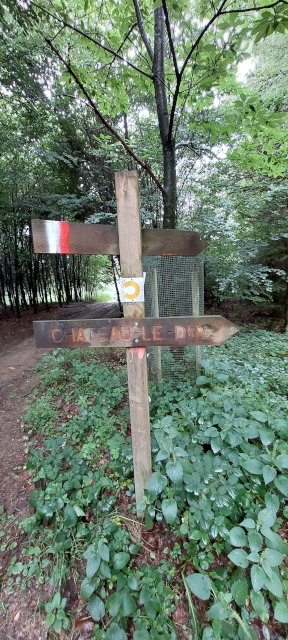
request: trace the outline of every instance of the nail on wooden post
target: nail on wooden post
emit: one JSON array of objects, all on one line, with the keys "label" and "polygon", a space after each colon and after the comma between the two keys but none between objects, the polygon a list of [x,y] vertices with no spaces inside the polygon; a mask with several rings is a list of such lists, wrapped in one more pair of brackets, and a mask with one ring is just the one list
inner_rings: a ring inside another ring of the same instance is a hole
[{"label": "nail on wooden post", "polygon": [[[193,270],[191,275],[192,293],[192,314],[195,318],[199,316],[199,285],[198,274],[197,269]],[[202,356],[201,350],[201,346],[197,345],[195,348],[196,356],[196,377],[199,377],[201,372],[201,367],[200,363]]]},{"label": "nail on wooden post", "polygon": [[[153,267],[152,272],[152,289],[153,311],[153,317],[159,317],[159,304],[158,297],[157,274],[157,269]],[[156,374],[157,382],[161,382],[162,378],[162,370],[161,351],[161,347],[155,347],[156,361]]]},{"label": "nail on wooden post", "polygon": [[[143,498],[144,489],[148,487],[148,480],[152,473],[150,430],[148,387],[146,347],[136,348],[132,347],[126,350],[127,356],[128,379],[134,473],[136,500],[137,505]],[[138,185],[138,178],[136,170],[127,172],[120,172],[115,175],[118,223],[121,271],[121,276],[125,278],[134,277],[142,277],[143,273],[142,260],[142,251],[141,228]],[[124,317],[137,319],[145,316],[144,303],[131,303],[123,303]]]}]

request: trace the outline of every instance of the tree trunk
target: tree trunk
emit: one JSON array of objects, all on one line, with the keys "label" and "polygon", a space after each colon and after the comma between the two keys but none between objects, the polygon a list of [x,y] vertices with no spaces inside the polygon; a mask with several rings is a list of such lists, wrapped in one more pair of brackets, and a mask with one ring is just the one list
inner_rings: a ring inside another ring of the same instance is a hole
[{"label": "tree trunk", "polygon": [[172,229],[176,228],[177,216],[177,195],[176,172],[176,158],[174,142],[170,145],[167,144],[163,149],[164,163],[164,182],[163,203],[164,209],[163,228]]},{"label": "tree trunk", "polygon": [[175,143],[174,138],[168,143],[169,125],[169,117],[167,96],[165,83],[164,64],[165,52],[164,15],[162,6],[154,10],[154,48],[153,69],[155,96],[160,134],[163,154],[164,187],[163,198],[164,213],[163,222],[163,228],[175,228],[176,224],[177,193],[176,176],[176,164]]}]

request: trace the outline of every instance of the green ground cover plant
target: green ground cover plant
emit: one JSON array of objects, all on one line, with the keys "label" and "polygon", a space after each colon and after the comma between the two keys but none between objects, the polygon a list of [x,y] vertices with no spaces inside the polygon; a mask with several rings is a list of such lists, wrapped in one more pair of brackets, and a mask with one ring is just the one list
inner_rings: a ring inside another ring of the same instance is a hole
[{"label": "green ground cover plant", "polygon": [[[125,361],[117,352],[105,365],[106,353],[54,351],[53,355],[44,357],[39,369],[41,384],[27,413],[25,429],[35,431],[45,438],[42,445],[30,450],[28,468],[36,486],[29,499],[35,513],[21,524],[30,542],[20,556],[15,554],[9,569],[8,588],[12,591],[18,583],[24,589],[32,581],[54,585],[52,600],[39,605],[46,614],[46,626],[58,633],[73,626],[73,615],[63,597],[66,579],[73,568],[78,578],[81,597],[95,623],[92,637],[98,640],[166,640],[187,637],[194,640],[257,639],[259,623],[266,639],[276,624],[278,638],[286,638],[288,629],[288,571],[286,563],[288,529],[286,523],[288,512],[288,399],[287,336],[257,330],[242,332],[220,347],[206,348],[202,362],[203,371],[196,381],[190,379],[151,386],[150,397],[153,472],[142,503],[135,505]],[[146,550],[136,516],[136,509],[145,512],[145,528],[156,536],[160,525],[164,545],[160,554]],[[185,597],[189,614],[188,624],[179,625],[175,616],[180,599]]]}]

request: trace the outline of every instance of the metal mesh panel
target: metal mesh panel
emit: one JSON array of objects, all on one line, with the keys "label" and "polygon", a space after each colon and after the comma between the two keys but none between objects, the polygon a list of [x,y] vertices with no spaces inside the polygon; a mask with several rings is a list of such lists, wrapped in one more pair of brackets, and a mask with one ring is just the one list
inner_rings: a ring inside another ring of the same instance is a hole
[{"label": "metal mesh panel", "polygon": [[[148,256],[143,256],[143,269],[146,273],[145,290],[145,317],[193,316],[204,315],[204,268],[203,259],[201,255],[196,257]],[[176,380],[186,377],[188,373],[192,378],[196,378],[196,349],[199,361],[201,347],[147,347],[149,377],[159,382],[164,381],[172,377]]]}]

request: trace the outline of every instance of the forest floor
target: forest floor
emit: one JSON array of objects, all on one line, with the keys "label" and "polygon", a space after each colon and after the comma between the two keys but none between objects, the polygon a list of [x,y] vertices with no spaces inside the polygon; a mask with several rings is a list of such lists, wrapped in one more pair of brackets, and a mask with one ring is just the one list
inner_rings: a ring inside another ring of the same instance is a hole
[{"label": "forest floor", "polygon": [[[1,321],[0,326],[0,440],[1,444],[0,455],[1,482],[0,487],[0,507],[4,508],[5,517],[0,513],[0,532],[2,530],[5,548],[0,554],[0,576],[4,576],[19,541],[25,546],[25,540],[17,525],[34,511],[28,505],[29,496],[34,487],[29,480],[30,473],[26,471],[27,457],[27,438],[21,430],[21,424],[27,403],[31,401],[31,394],[39,382],[37,373],[33,371],[34,365],[42,360],[43,352],[50,351],[35,348],[32,324],[34,320],[113,317],[119,315],[117,303],[93,303],[74,303],[68,306],[55,307],[48,311],[41,311],[36,316],[31,312],[23,312],[22,318],[9,317]],[[0,640],[44,640],[47,636],[47,630],[38,615],[36,617],[39,593],[32,589],[28,591],[11,595],[7,598],[0,596]],[[33,444],[29,437],[29,448]]]},{"label": "forest floor", "polygon": [[[0,321],[0,440],[1,444],[0,457],[1,478],[0,493],[0,540],[0,550],[2,545],[2,553],[0,553],[0,582],[7,577],[7,569],[18,545],[23,548],[27,543],[27,537],[19,529],[19,523],[34,512],[28,504],[29,496],[34,487],[30,480],[30,472],[26,470],[28,449],[34,444],[39,446],[39,438],[35,432],[30,436],[23,435],[21,427],[26,404],[31,402],[31,395],[39,383],[39,378],[33,366],[42,360],[44,350],[35,349],[32,320],[114,317],[120,316],[117,303],[74,303],[63,308],[55,307],[48,312],[43,310],[36,316],[29,312],[24,312],[22,318],[8,317]],[[32,587],[25,591],[16,590],[13,594],[8,594],[4,586],[0,598],[0,640],[46,640],[48,632],[45,628],[45,623],[38,614],[39,598],[39,588]],[[270,316],[265,307],[246,305],[235,305],[225,308],[224,304],[219,308],[207,309],[205,313],[220,314],[234,321],[238,318],[241,324],[247,322],[253,327],[277,331],[281,330],[281,317]],[[73,639],[85,640],[91,636],[91,629],[82,626],[78,633],[73,632]],[[70,632],[60,635],[61,638],[70,638]],[[49,631],[49,639],[58,637]]]}]

